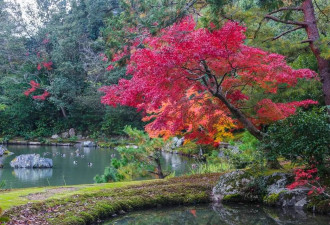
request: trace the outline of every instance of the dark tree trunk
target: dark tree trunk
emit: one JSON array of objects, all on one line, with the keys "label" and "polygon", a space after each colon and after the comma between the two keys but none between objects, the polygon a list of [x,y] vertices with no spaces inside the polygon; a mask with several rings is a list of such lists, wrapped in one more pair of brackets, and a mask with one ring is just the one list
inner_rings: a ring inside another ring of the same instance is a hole
[{"label": "dark tree trunk", "polygon": [[161,165],[160,159],[159,157],[155,157],[155,161],[157,166],[156,170],[157,169],[156,175],[157,174],[159,179],[164,179],[165,177],[162,170]]},{"label": "dark tree trunk", "polygon": [[263,140],[262,139],[264,135],[260,130],[256,128],[254,124],[243,114],[243,112],[229,102],[227,98],[221,93],[219,93],[215,94],[215,98],[216,97],[222,101],[230,111],[244,126],[251,134],[259,140]]},{"label": "dark tree trunk", "polygon": [[[263,139],[264,135],[265,134],[261,132],[243,113],[243,112],[229,102],[227,98],[221,93],[217,93],[219,94],[215,94],[215,97],[219,98],[227,107],[230,111],[244,126],[251,134],[259,140],[261,141]],[[267,159],[267,167],[271,169],[278,169],[282,167],[276,158],[274,159]]]},{"label": "dark tree trunk", "polygon": [[302,8],[304,16],[304,22],[306,23],[305,28],[308,38],[307,42],[308,41],[311,49],[313,53],[317,60],[318,66],[319,71],[322,84],[323,92],[328,112],[330,115],[330,61],[325,59],[321,57],[320,49],[319,48],[315,42],[319,40],[320,38],[319,32],[317,26],[317,20],[315,16],[314,7],[312,1],[313,0],[305,0],[302,4]]}]

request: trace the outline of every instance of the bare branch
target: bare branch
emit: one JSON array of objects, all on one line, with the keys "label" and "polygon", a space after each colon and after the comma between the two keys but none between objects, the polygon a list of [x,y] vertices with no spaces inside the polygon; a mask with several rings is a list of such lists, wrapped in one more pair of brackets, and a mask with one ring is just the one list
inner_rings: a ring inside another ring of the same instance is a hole
[{"label": "bare branch", "polygon": [[269,13],[266,15],[271,15],[277,13],[277,12],[286,11],[300,11],[304,10],[300,7],[283,7],[281,8],[280,8]]},{"label": "bare branch", "polygon": [[286,20],[288,21],[282,20],[274,16],[272,16],[268,14],[268,15],[265,16],[266,19],[270,19],[275,21],[278,22],[286,24],[296,25],[305,27],[306,25],[307,27],[307,23],[303,22],[296,21]]},{"label": "bare branch", "polygon": [[283,32],[280,34],[272,38],[267,39],[262,42],[265,42],[269,40],[273,40],[272,41],[276,40],[285,35],[292,32],[297,30],[305,28],[303,26],[299,26],[294,28],[293,28],[284,32]]},{"label": "bare branch", "polygon": [[324,11],[322,11],[316,1],[317,0],[314,0],[314,2],[317,8],[321,13],[322,14],[326,17],[326,21],[329,22],[329,16],[328,18],[327,14],[324,13]]},{"label": "bare branch", "polygon": [[314,41],[315,40],[309,39],[301,41],[301,43],[310,43]]}]

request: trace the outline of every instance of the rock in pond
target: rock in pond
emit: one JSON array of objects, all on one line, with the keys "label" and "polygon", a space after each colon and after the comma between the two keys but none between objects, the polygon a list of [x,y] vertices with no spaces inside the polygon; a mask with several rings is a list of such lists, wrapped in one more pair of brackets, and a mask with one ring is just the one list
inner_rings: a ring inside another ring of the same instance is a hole
[{"label": "rock in pond", "polygon": [[51,168],[53,167],[53,163],[52,159],[46,158],[41,158],[39,154],[27,154],[23,155],[20,155],[10,162],[11,167],[18,168]]},{"label": "rock in pond", "polygon": [[275,206],[286,207],[303,208],[308,204],[308,200],[307,196],[308,188],[299,188],[291,190],[285,187],[292,182],[293,178],[291,174],[277,172],[267,176],[255,175],[250,172],[243,170],[238,170],[236,171],[230,172],[221,176],[219,182],[213,189],[213,200],[217,202],[261,202],[266,205]]},{"label": "rock in pond", "polygon": [[96,145],[94,142],[90,141],[85,141],[83,142],[82,143],[83,147],[95,147]]}]

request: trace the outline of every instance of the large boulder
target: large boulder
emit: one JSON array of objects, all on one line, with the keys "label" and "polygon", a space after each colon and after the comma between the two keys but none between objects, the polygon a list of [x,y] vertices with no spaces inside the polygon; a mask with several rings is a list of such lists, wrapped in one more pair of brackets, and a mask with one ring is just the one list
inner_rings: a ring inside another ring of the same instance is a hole
[{"label": "large boulder", "polygon": [[63,132],[61,135],[61,137],[65,139],[69,138],[69,132]]},{"label": "large boulder", "polygon": [[213,189],[213,200],[217,202],[226,201],[245,201],[254,202],[259,200],[260,198],[259,194],[255,191],[254,191],[253,187],[255,182],[255,178],[251,175],[242,170],[237,170],[225,174],[221,176],[219,181],[217,185]]},{"label": "large boulder", "polygon": [[51,168],[53,167],[53,163],[52,159],[46,158],[41,158],[39,154],[24,154],[26,155],[22,155],[18,156],[10,162],[11,167],[18,168]]},{"label": "large boulder", "polygon": [[75,137],[76,136],[75,129],[73,128],[71,128],[68,133],[69,133],[70,138],[71,137]]},{"label": "large boulder", "polygon": [[307,196],[309,189],[304,187],[291,190],[286,188],[287,185],[293,182],[293,176],[289,174],[276,172],[268,176],[264,176],[264,182],[266,185],[266,194],[263,198],[263,203],[267,205],[274,206],[288,207],[303,208],[308,203]]},{"label": "large boulder", "polygon": [[222,175],[217,185],[213,189],[213,200],[217,202],[261,202],[267,205],[274,206],[286,207],[303,208],[308,204],[308,200],[307,196],[308,188],[299,188],[292,190],[286,188],[287,185],[293,182],[293,176],[289,174],[277,172],[267,176],[256,175],[251,172],[243,170],[238,170]]}]

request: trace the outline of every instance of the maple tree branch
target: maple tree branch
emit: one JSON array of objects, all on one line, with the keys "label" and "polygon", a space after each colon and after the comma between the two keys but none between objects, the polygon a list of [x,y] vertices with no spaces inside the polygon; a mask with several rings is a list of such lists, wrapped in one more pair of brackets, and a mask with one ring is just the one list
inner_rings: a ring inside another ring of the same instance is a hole
[{"label": "maple tree branch", "polygon": [[274,37],[264,40],[263,42],[265,42],[269,40],[273,40],[272,41],[276,40],[285,35],[292,32],[297,30],[305,28],[303,26],[299,26],[294,28],[293,28],[284,32],[283,32],[280,34]]},{"label": "maple tree branch", "polygon": [[225,78],[228,74],[227,73],[223,75],[219,83],[220,87],[221,85],[225,79]]},{"label": "maple tree branch", "polygon": [[201,62],[204,68],[206,73],[213,84],[215,84],[216,88],[215,91],[211,91],[211,88],[209,88],[210,91],[213,95],[218,93],[220,85],[217,80],[216,76],[212,73],[207,64],[205,60],[202,60]]},{"label": "maple tree branch", "polygon": [[211,89],[206,80],[204,76],[202,79],[202,80],[204,84],[207,88],[211,94],[215,94],[213,90]]},{"label": "maple tree branch", "polygon": [[200,80],[206,76],[206,74],[204,74],[204,75],[197,78],[193,78],[185,77],[189,80],[195,81]]}]

